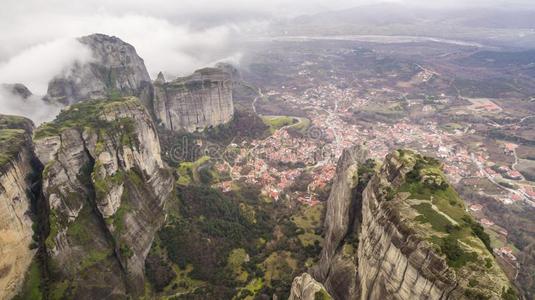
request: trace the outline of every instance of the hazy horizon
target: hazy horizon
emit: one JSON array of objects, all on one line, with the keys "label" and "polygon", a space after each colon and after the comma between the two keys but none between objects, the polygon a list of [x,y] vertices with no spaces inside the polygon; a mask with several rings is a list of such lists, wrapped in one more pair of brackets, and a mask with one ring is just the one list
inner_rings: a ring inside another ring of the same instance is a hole
[{"label": "hazy horizon", "polygon": [[[223,60],[238,63],[243,52],[242,44],[244,35],[256,35],[267,30],[273,21],[287,20],[299,16],[347,9],[367,5],[382,4],[392,8],[394,14],[399,7],[406,8],[410,6],[445,10],[472,7],[511,9],[515,7],[533,7],[531,1],[492,1],[484,0],[467,3],[463,1],[437,1],[403,0],[380,1],[372,0],[353,1],[345,0],[287,1],[277,0],[268,2],[236,0],[222,2],[209,0],[172,2],[164,1],[115,1],[111,3],[102,0],[73,3],[63,0],[46,3],[39,1],[11,1],[4,2],[0,22],[0,83],[24,83],[36,94],[45,94],[48,81],[75,61],[83,62],[91,59],[78,43],[72,42],[74,38],[95,33],[100,33],[116,36],[135,47],[139,55],[144,59],[150,74],[154,78],[159,71],[171,77],[185,75],[197,69]],[[389,18],[385,16],[378,15],[373,18]]]}]

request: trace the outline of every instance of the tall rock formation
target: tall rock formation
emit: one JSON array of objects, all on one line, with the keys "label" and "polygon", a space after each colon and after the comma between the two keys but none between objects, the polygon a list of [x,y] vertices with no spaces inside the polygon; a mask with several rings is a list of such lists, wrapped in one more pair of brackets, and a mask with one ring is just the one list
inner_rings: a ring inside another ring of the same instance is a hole
[{"label": "tall rock formation", "polygon": [[118,38],[100,34],[94,34],[77,39],[91,50],[94,59],[86,63],[76,63],[66,72],[55,77],[49,84],[46,99],[66,105],[76,103],[83,100],[113,98],[124,96],[138,96],[147,94],[146,90],[150,88],[151,80],[144,63],[143,59],[138,56],[134,47]]},{"label": "tall rock formation", "polygon": [[49,261],[52,277],[50,291],[75,299],[97,299],[132,296],[138,297],[144,290],[144,262],[152,243],[154,235],[164,221],[164,206],[173,189],[173,178],[162,162],[159,142],[154,125],[147,111],[135,97],[112,100],[86,101],[72,106],[62,112],[54,122],[40,126],[35,135],[36,153],[45,166],[43,174],[43,192],[50,205],[50,233],[45,243],[50,257]]},{"label": "tall rock formation", "polygon": [[326,236],[320,262],[312,271],[317,280],[324,283],[327,290],[335,299],[501,299],[506,294],[513,294],[510,283],[490,252],[490,241],[483,228],[466,213],[464,203],[446,180],[438,161],[407,150],[395,151],[387,157],[379,171],[375,171],[372,165],[362,163],[362,150],[350,149],[342,155],[328,205],[325,222]]},{"label": "tall rock formation", "polygon": [[229,64],[218,64],[217,68],[207,68],[196,71],[193,75],[166,82],[162,74],[152,83],[142,58],[138,56],[134,47],[118,38],[100,34],[94,34],[77,39],[90,49],[93,57],[89,62],[83,63],[77,62],[62,74],[57,75],[49,84],[45,100],[68,105],[86,100],[105,99],[115,99],[127,96],[137,96],[143,104],[155,118],[158,124],[170,130],[191,132],[226,123],[233,119],[234,109],[232,94],[232,82],[233,76],[239,77],[239,72]]},{"label": "tall rock formation", "polygon": [[358,191],[359,180],[358,171],[359,165],[364,164],[367,154],[365,150],[358,148],[353,148],[344,151],[338,163],[331,193],[327,202],[327,209],[325,221],[325,238],[319,264],[314,270],[316,278],[322,282],[336,299],[355,299],[358,292],[356,265],[355,257],[351,249],[354,248],[355,237],[357,229],[360,206],[358,199]]},{"label": "tall rock formation", "polygon": [[193,132],[199,130],[224,124],[232,120],[234,112],[234,108],[232,94],[232,79],[230,74],[219,68],[206,68],[197,71],[191,76],[176,79],[170,82],[165,82],[163,76],[158,78],[154,83],[154,91],[153,110],[158,124],[159,124],[170,130],[177,131],[184,131]]},{"label": "tall rock formation", "polygon": [[32,206],[31,187],[32,183],[31,178],[35,170],[32,163],[33,157],[33,149],[31,139],[31,133],[33,126],[31,121],[21,117],[0,115],[0,299],[11,299],[21,287],[27,270],[31,263],[36,251],[34,246],[33,235]]}]

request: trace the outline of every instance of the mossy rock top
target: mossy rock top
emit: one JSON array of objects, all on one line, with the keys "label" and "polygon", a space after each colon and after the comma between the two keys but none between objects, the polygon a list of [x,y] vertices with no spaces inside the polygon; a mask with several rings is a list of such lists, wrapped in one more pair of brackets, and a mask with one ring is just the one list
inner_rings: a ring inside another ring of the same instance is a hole
[{"label": "mossy rock top", "polygon": [[33,128],[33,124],[30,120],[23,117],[16,116],[0,115],[0,169],[2,169],[10,162],[14,160],[29,140],[30,133]]},{"label": "mossy rock top", "polygon": [[0,129],[22,129],[28,132],[30,132],[33,130],[34,126],[33,122],[31,120],[21,116],[5,115],[0,115]]},{"label": "mossy rock top", "polygon": [[[498,265],[493,255],[489,236],[485,233],[483,228],[467,211],[464,202],[448,181],[442,170],[442,163],[435,158],[427,157],[410,150],[396,150],[386,164],[396,164],[395,169],[403,170],[402,181],[391,188],[393,195],[386,200],[399,214],[404,225],[429,244],[436,253],[444,258],[448,265],[455,273],[462,286],[470,293],[489,296],[501,294],[502,288],[510,288],[510,283],[502,269]],[[478,278],[478,285],[474,286],[468,285],[468,280]]]},{"label": "mossy rock top", "polygon": [[125,97],[123,98],[96,100],[90,100],[78,103],[68,107],[61,111],[54,121],[42,125],[35,131],[34,138],[36,140],[42,139],[47,137],[60,135],[65,129],[78,129],[82,130],[86,128],[99,129],[106,129],[114,126],[114,122],[110,122],[103,119],[102,115],[107,112],[117,110],[123,107],[133,106],[142,109],[142,105],[136,97]]}]

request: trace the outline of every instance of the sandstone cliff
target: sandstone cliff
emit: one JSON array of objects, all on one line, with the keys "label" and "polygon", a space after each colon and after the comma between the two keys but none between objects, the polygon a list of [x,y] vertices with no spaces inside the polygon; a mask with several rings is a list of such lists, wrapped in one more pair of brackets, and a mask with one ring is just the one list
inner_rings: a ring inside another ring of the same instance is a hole
[{"label": "sandstone cliff", "polygon": [[325,284],[328,289],[336,299],[355,299],[358,292],[356,264],[356,260],[351,249],[354,248],[355,237],[357,229],[360,206],[358,199],[358,188],[359,180],[358,171],[359,165],[363,164],[367,156],[366,151],[356,148],[345,150],[338,163],[332,191],[327,202],[327,209],[325,221],[325,240],[320,260],[314,271],[316,278]]},{"label": "sandstone cliff", "polygon": [[413,152],[400,150],[388,155],[382,167],[376,173],[372,166],[365,166],[357,148],[345,152],[339,163],[337,175],[329,201],[325,221],[326,235],[320,262],[312,271],[317,280],[324,283],[328,292],[336,299],[501,299],[503,294],[511,291],[510,283],[495,261],[490,251],[490,242],[482,227],[467,214],[463,202],[445,179],[439,162],[431,158],[423,157]]},{"label": "sandstone cliff", "polygon": [[11,299],[21,287],[27,270],[31,263],[35,253],[36,246],[33,240],[32,217],[31,177],[35,170],[32,165],[33,153],[31,138],[32,122],[26,119],[18,117],[0,115],[0,299]]},{"label": "sandstone cliff", "polygon": [[49,84],[46,99],[64,104],[70,104],[89,99],[103,99],[111,97],[130,96],[139,96],[149,89],[151,80],[143,61],[137,54],[134,47],[118,38],[100,34],[94,34],[79,38],[80,43],[86,45],[91,51],[93,58],[89,63],[75,63],[70,69],[54,78]]},{"label": "sandstone cliff", "polygon": [[50,257],[49,261],[52,279],[50,290],[74,299],[88,299],[132,296],[136,297],[142,293],[144,288],[144,262],[152,243],[155,233],[164,221],[164,206],[173,189],[173,178],[165,168],[161,158],[159,141],[149,114],[136,98],[123,98],[114,100],[88,101],[67,108],[51,123],[41,126],[34,136],[37,155],[46,166],[43,175],[43,192],[50,205],[50,233],[45,243]]},{"label": "sandstone cliff", "polygon": [[219,125],[224,124],[232,120],[234,112],[234,108],[232,94],[232,79],[230,74],[218,68],[206,68],[197,71],[192,75],[188,77],[180,78],[170,82],[165,82],[163,78],[159,76],[159,79],[154,82],[154,90],[153,109],[157,122],[161,125],[170,130],[177,131],[185,131],[192,132]]}]

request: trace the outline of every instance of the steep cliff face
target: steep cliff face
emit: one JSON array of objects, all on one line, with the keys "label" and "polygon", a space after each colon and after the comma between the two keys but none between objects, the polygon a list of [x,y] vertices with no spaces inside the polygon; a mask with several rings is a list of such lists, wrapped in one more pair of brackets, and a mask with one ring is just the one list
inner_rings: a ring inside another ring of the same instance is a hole
[{"label": "steep cliff face", "polygon": [[100,34],[94,34],[79,38],[80,42],[88,47],[94,57],[89,63],[76,63],[63,74],[57,76],[48,84],[47,100],[66,104],[70,104],[89,99],[103,99],[111,97],[130,96],[141,96],[146,89],[150,89],[150,77],[142,59],[138,56],[134,47],[118,38]]},{"label": "steep cliff face", "polygon": [[431,158],[423,157],[413,152],[400,150],[388,155],[381,171],[372,179],[363,193],[362,216],[362,228],[359,240],[358,257],[362,296],[371,299],[383,299],[393,294],[395,299],[410,299],[424,295],[432,299],[501,299],[502,293],[510,288],[509,281],[492,256],[489,237],[484,233],[483,228],[468,215],[463,202],[444,177],[439,162]]},{"label": "steep cliff face", "polygon": [[305,273],[300,276],[295,278],[292,284],[292,288],[290,293],[289,300],[331,300],[332,298],[327,292],[322,284],[313,279],[309,274]]},{"label": "steep cliff face", "polygon": [[0,115],[0,299],[11,299],[21,287],[27,270],[36,252],[33,239],[32,219],[31,176],[34,171],[32,164],[33,152],[31,138],[32,122],[26,119],[18,117]]},{"label": "steep cliff face", "polygon": [[[373,173],[373,169],[354,166],[357,160],[349,158],[347,152],[342,156],[332,192],[328,206],[326,220],[326,237],[321,259],[313,273],[318,281],[323,282],[328,291],[336,299],[501,299],[503,294],[510,290],[510,284],[503,272],[496,263],[490,251],[490,242],[482,227],[467,214],[463,202],[447,182],[441,171],[441,163],[431,158],[423,157],[413,152],[400,150],[388,155],[381,169],[368,180],[361,180],[365,173]],[[357,233],[350,239],[346,238],[350,232]],[[365,189],[358,188],[366,181]],[[351,242],[356,236],[357,242]]]},{"label": "steep cliff face", "polygon": [[358,293],[356,259],[351,250],[355,243],[360,205],[357,193],[359,180],[358,171],[359,165],[364,163],[367,155],[365,150],[358,148],[352,148],[344,151],[337,165],[337,170],[331,193],[328,200],[325,221],[325,239],[320,260],[317,267],[313,271],[316,278],[325,284],[328,289],[336,299],[354,299]]},{"label": "steep cliff face", "polygon": [[163,222],[165,202],[173,190],[173,178],[165,168],[160,155],[160,147],[154,126],[148,113],[136,98],[124,98],[115,100],[87,101],[68,108],[59,115],[54,122],[40,126],[35,135],[36,153],[45,166],[43,174],[43,192],[50,205],[50,233],[46,241],[46,246],[49,253],[53,282],[51,290],[76,299],[91,299],[140,294],[144,288],[144,262],[156,232]]},{"label": "steep cliff face", "polygon": [[234,108],[232,96],[232,79],[230,74],[218,68],[207,68],[196,71],[192,76],[180,78],[170,82],[164,82],[162,78],[154,82],[154,91],[153,110],[158,123],[170,130],[177,131],[185,131],[192,132],[209,127],[227,123],[232,120],[234,112]]}]

